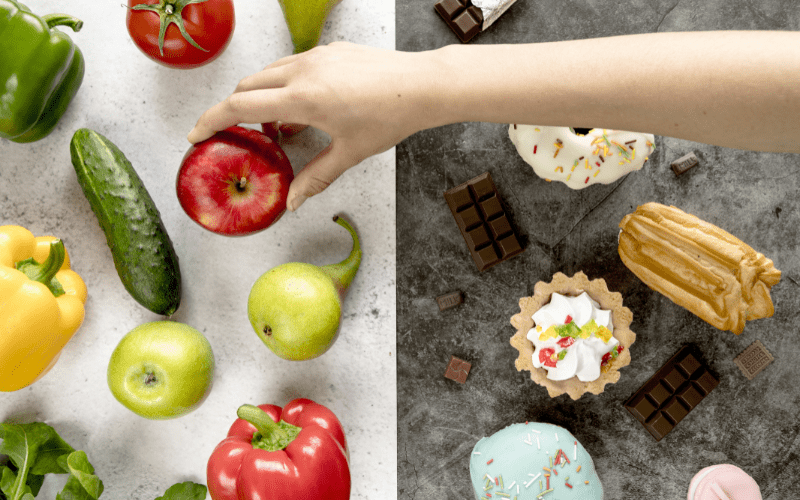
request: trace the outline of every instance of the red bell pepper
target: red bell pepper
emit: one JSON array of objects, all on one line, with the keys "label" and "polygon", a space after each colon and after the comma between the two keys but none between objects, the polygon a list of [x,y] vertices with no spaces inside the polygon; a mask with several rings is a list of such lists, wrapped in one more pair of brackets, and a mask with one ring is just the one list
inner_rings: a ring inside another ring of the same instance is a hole
[{"label": "red bell pepper", "polygon": [[218,444],[212,453],[207,466],[207,484],[212,500],[349,500],[351,486],[348,449],[341,423],[329,409],[308,399],[295,399],[283,408],[267,404],[258,406],[244,405],[237,410],[238,418],[231,427],[226,438]]}]

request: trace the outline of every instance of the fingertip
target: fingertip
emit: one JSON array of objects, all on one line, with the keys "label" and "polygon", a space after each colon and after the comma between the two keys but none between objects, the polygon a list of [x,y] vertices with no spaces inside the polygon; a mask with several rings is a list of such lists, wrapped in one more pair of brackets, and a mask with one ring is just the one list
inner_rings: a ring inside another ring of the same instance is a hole
[{"label": "fingertip", "polygon": [[291,196],[287,201],[287,209],[292,212],[296,211],[304,202],[307,198],[307,196],[297,194],[299,195]]}]

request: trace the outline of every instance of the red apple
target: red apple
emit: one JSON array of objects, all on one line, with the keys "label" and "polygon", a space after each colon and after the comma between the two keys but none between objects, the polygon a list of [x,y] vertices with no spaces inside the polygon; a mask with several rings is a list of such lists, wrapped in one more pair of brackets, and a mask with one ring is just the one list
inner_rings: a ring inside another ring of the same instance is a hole
[{"label": "red apple", "polygon": [[247,235],[265,229],[277,221],[285,211],[289,186],[294,177],[291,165],[286,155],[279,145],[260,131],[235,126],[217,133],[209,139],[193,145],[184,156],[177,177],[177,193],[180,204],[191,219],[210,231],[227,236]]}]

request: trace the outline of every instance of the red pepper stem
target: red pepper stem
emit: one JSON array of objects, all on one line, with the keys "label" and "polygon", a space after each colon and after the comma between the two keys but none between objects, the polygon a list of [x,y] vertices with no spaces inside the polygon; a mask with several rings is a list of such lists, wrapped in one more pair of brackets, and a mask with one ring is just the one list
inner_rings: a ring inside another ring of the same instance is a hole
[{"label": "red pepper stem", "polygon": [[257,430],[252,437],[251,441],[251,445],[255,448],[263,449],[269,451],[276,451],[284,449],[299,435],[301,428],[290,424],[284,421],[275,422],[268,413],[253,405],[245,404],[240,407],[237,411],[239,418],[245,420],[254,426]]},{"label": "red pepper stem", "polygon": [[285,431],[272,419],[268,413],[254,405],[244,404],[237,411],[237,416],[242,419],[250,423],[257,428],[258,432],[264,436],[275,436],[276,438],[285,437]]},{"label": "red pepper stem", "polygon": [[78,32],[80,31],[84,22],[72,16],[65,14],[50,14],[48,15],[41,16],[42,20],[45,21],[49,28],[51,29],[56,26],[69,26],[73,31]]}]

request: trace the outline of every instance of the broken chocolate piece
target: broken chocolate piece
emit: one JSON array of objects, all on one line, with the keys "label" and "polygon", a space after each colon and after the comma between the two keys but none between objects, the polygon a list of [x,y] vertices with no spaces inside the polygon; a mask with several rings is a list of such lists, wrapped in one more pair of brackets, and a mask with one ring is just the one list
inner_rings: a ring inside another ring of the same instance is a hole
[{"label": "broken chocolate piece", "polygon": [[719,380],[702,361],[698,350],[693,345],[685,345],[674,355],[635,393],[624,404],[625,408],[646,428],[658,442],[668,433],[719,384]]},{"label": "broken chocolate piece", "polygon": [[467,42],[470,40],[482,30],[483,22],[483,15],[481,10],[473,5],[471,0],[441,0],[433,6],[438,14],[443,18],[446,23],[462,42]]},{"label": "broken chocolate piece", "polygon": [[464,302],[463,295],[462,291],[457,291],[436,298],[436,300],[440,310],[441,311],[454,307]]},{"label": "broken chocolate piece", "polygon": [[751,380],[775,359],[771,354],[759,340],[756,340],[734,359],[735,363],[746,377]]},{"label": "broken chocolate piece", "polygon": [[479,270],[483,271],[494,265],[522,252],[523,248],[509,221],[490,173],[486,172],[470,180],[445,192],[444,196],[455,220]]},{"label": "broken chocolate piece", "polygon": [[451,355],[451,357],[444,375],[447,378],[463,384],[465,383],[471,367],[471,363],[468,362]]},{"label": "broken chocolate piece", "polygon": [[672,162],[671,166],[676,175],[679,175],[698,165],[699,160],[692,151],[684,156]]}]

